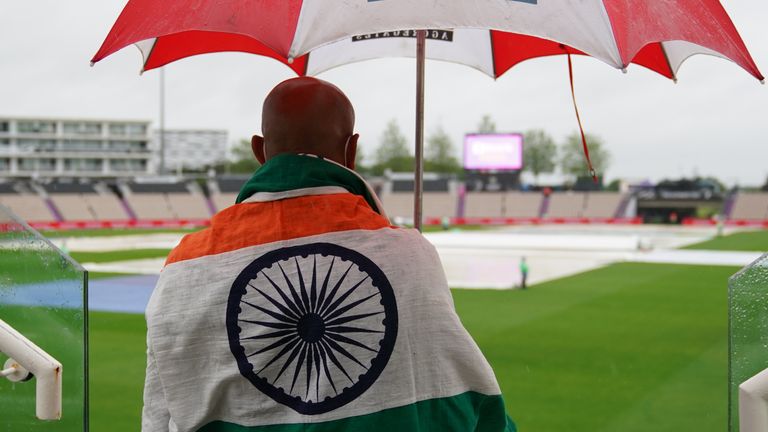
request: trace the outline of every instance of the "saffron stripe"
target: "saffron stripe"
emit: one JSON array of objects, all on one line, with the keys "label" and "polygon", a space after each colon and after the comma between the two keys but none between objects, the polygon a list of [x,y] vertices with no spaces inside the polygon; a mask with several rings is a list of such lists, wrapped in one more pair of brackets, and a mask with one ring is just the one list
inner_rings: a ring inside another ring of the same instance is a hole
[{"label": "saffron stripe", "polygon": [[210,228],[185,236],[179,245],[169,255],[166,265],[178,262],[283,240],[287,240],[327,233],[354,230],[375,230],[390,227],[389,221],[371,209],[362,197],[349,193],[300,197],[275,201],[237,204],[221,211],[213,217]]}]

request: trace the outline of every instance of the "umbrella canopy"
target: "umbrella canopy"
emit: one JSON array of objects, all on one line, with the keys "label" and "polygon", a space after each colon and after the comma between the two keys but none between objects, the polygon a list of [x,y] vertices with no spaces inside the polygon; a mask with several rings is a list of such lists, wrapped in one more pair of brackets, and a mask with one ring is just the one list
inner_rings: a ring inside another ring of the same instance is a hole
[{"label": "umbrella canopy", "polygon": [[[567,52],[590,55],[622,70],[634,61],[672,79],[683,61],[694,54],[713,54],[731,60],[760,80],[764,79],[719,0],[675,0],[653,1],[613,0],[565,0],[561,1],[515,0],[436,1],[432,0],[264,0],[181,1],[130,0],[92,61],[96,62],[131,44],[136,44],[144,55],[144,70],[153,69],[182,58],[211,52],[240,51],[272,57],[287,64],[300,75],[314,74],[341,64],[387,55],[414,55],[414,45],[394,40],[394,30],[427,29],[452,29],[452,50],[439,45],[440,38],[431,38],[428,57],[469,64],[496,78],[515,64],[530,58]],[[378,40],[376,45],[354,44],[363,40],[354,36]],[[338,41],[338,45],[324,46]]]}]

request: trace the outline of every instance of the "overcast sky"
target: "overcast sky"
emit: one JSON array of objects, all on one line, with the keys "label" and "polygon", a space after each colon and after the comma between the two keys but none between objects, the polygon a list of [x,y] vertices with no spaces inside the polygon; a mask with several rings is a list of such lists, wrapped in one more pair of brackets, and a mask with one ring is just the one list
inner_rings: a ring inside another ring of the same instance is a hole
[{"label": "overcast sky", "polygon": [[[597,60],[582,57],[575,60],[577,95],[586,130],[602,137],[614,157],[607,178],[652,179],[698,175],[716,175],[728,184],[763,185],[768,174],[768,89],[735,64],[714,57],[696,56],[682,66],[677,84],[640,67],[632,66],[626,75]],[[52,116],[145,119],[158,123],[158,70],[139,75],[141,59],[138,49],[129,46],[91,68],[88,64],[124,5],[125,0],[44,0],[24,1],[0,0],[0,116]],[[464,66],[427,62],[426,134],[441,126],[450,134],[458,151],[464,134],[473,131],[483,114],[490,113],[503,133],[543,127],[559,141],[577,128],[569,91],[565,57],[531,60],[512,69],[497,81]],[[273,85],[293,76],[291,70],[273,60],[234,52],[187,58],[166,67],[167,128],[209,128],[229,130],[231,142],[260,131],[261,102]],[[414,115],[414,60],[384,59],[346,66],[319,75],[343,88],[356,107],[361,142],[366,155],[372,155],[386,122],[394,117],[412,142]],[[762,72],[768,75],[768,2],[761,0],[730,0],[724,3]]]}]

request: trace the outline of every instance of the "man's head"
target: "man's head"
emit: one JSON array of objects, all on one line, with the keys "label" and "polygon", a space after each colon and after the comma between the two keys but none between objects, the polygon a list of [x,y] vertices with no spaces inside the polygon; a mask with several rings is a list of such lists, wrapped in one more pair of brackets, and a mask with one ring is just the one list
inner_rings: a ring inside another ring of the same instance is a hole
[{"label": "man's head", "polygon": [[310,153],[330,159],[353,169],[357,145],[358,135],[354,133],[354,110],[349,100],[339,88],[325,81],[309,77],[301,77],[284,81],[275,87],[265,99],[262,115],[262,136],[254,135],[252,139],[252,148],[255,156],[262,164],[272,157],[282,153]]}]

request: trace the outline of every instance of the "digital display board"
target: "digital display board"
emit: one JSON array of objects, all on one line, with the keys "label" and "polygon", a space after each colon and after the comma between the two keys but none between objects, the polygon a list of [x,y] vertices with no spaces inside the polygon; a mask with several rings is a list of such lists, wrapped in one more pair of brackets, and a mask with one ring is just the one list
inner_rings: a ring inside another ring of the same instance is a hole
[{"label": "digital display board", "polygon": [[464,147],[464,168],[468,170],[520,170],[523,166],[523,136],[520,134],[469,134],[465,136]]}]

